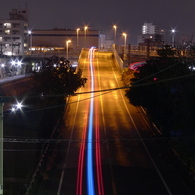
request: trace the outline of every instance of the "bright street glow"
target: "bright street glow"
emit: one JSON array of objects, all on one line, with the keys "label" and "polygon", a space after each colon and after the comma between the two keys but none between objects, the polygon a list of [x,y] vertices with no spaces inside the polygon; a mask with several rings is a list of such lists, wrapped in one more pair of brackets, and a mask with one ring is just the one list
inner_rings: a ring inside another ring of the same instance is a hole
[{"label": "bright street glow", "polygon": [[[95,94],[91,93],[90,107],[89,124],[88,130],[87,147],[87,177],[88,191],[88,195],[93,195],[95,194],[94,181],[93,164],[93,123],[94,105],[94,95]],[[89,51],[90,66],[91,80],[91,91],[94,91],[94,77],[93,62],[94,48],[91,48]]]},{"label": "bright street glow", "polygon": [[21,66],[22,64],[21,60],[20,62],[19,60],[17,63],[18,66]]},{"label": "bright street glow", "polygon": [[11,62],[12,65],[15,65],[16,63],[13,59]]},{"label": "bright street glow", "polygon": [[66,41],[67,53],[67,61],[68,59],[68,45],[71,41],[72,40],[67,40],[69,41]]},{"label": "bright street glow", "polygon": [[21,103],[17,103],[16,106],[17,109],[21,109],[22,108],[22,104]]},{"label": "bright street glow", "polygon": [[12,112],[15,112],[16,110],[15,106],[14,108],[13,106],[11,109]]},{"label": "bright street glow", "polygon": [[121,34],[125,37],[128,35],[125,33]]},{"label": "bright street glow", "polygon": [[23,106],[21,102],[17,102],[19,103],[13,105],[11,109],[12,112],[16,112],[17,110],[21,110],[21,109]]}]

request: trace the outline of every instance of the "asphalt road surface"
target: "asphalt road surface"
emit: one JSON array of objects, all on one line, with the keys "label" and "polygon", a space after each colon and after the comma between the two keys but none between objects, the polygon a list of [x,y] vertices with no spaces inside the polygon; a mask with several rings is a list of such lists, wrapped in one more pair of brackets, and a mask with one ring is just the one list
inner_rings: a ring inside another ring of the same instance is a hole
[{"label": "asphalt road surface", "polygon": [[153,137],[155,129],[145,116],[143,110],[135,107],[130,104],[125,96],[125,89],[121,88],[123,84],[121,80],[121,75],[117,67],[113,62],[112,53],[99,51],[94,49],[83,52],[79,61],[79,68],[83,70],[83,75],[87,80],[83,87],[77,91],[77,95],[70,98],[64,118],[64,124],[61,130],[61,137],[62,141],[58,143],[55,164],[49,172],[47,177],[44,182],[40,183],[39,192],[36,194],[41,194],[74,195],[158,195],[189,195],[194,194],[188,182],[175,165],[162,146],[161,142]]}]

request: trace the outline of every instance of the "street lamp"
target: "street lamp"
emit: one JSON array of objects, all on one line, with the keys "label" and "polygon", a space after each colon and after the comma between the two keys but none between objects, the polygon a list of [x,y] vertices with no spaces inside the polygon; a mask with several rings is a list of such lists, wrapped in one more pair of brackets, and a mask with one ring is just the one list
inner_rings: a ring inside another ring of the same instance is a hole
[{"label": "street lamp", "polygon": [[115,25],[113,26],[114,30],[114,42],[116,46],[116,34],[117,26]]},{"label": "street lamp", "polygon": [[88,28],[88,26],[86,26],[84,27],[85,37],[85,49],[86,47],[86,32]]},{"label": "street lamp", "polygon": [[79,34],[80,28],[77,28],[76,33],[77,31],[77,49],[79,46]]},{"label": "street lamp", "polygon": [[67,40],[69,41],[66,41],[67,53],[67,61],[68,59],[68,45],[71,41],[72,40]]},{"label": "street lamp", "polygon": [[172,47],[176,46],[175,45],[175,29],[173,29],[171,30],[172,34]]},{"label": "street lamp", "polygon": [[29,29],[28,34],[30,37],[30,55],[32,55],[32,31],[30,30]]},{"label": "street lamp", "polygon": [[126,53],[126,44],[127,34],[125,33],[121,34],[124,36],[124,53]]}]

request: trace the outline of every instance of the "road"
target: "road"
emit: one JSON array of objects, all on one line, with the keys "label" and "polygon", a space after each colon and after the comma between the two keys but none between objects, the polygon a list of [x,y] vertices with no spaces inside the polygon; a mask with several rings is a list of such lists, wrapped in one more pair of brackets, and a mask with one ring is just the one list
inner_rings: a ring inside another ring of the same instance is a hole
[{"label": "road", "polygon": [[175,165],[172,160],[163,149],[161,141],[153,138],[155,128],[146,118],[142,109],[130,105],[125,95],[125,89],[120,89],[123,85],[120,72],[113,62],[112,53],[106,52],[101,52],[91,49],[88,51],[83,52],[79,63],[79,67],[83,72],[83,77],[87,78],[86,84],[79,90],[75,96],[71,97],[64,117],[64,124],[61,130],[61,137],[62,141],[58,144],[58,150],[55,165],[48,175],[47,182],[40,186],[39,193],[36,194],[42,194],[44,190],[46,194],[69,195],[85,195],[112,195],[151,195],[155,194],[162,195],[183,195],[194,194],[191,190],[188,182]]}]

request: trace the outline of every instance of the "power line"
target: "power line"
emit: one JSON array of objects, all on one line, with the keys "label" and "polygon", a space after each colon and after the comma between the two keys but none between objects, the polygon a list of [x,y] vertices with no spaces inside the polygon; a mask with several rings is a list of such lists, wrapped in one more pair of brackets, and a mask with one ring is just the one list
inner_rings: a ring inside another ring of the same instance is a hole
[{"label": "power line", "polygon": [[30,144],[34,143],[39,144],[44,144],[48,143],[52,144],[57,143],[98,143],[96,142],[100,143],[115,142],[115,143],[122,142],[130,143],[131,142],[141,142],[142,140],[145,141],[149,142],[158,141],[165,141],[186,139],[191,140],[195,139],[191,137],[183,137],[179,136],[177,137],[159,137],[141,138],[143,139],[135,138],[120,138],[120,140],[106,138],[104,139],[97,139],[99,140],[94,139],[90,142],[86,140],[88,139],[51,139],[45,139],[27,138],[8,138],[4,137],[3,140],[4,143],[26,143]]}]

